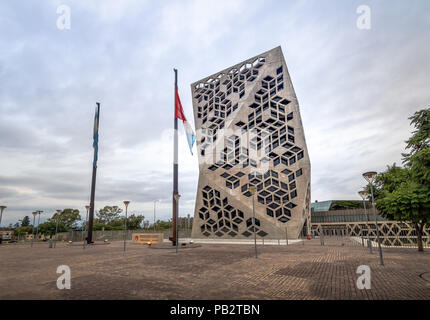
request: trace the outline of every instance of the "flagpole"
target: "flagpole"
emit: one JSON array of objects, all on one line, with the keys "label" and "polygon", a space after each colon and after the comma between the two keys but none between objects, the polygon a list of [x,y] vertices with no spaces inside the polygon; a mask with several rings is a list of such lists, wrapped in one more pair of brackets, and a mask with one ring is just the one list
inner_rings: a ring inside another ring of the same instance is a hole
[{"label": "flagpole", "polygon": [[[174,151],[173,174],[173,183],[172,206],[173,222],[172,229],[173,233],[171,239],[173,247],[177,245],[177,227],[176,229],[178,212],[176,195],[178,194],[178,120],[175,112],[174,119]],[[177,69],[174,69],[175,75],[175,93],[174,97],[176,97],[177,85]],[[176,112],[176,101],[175,99],[175,110]]]},{"label": "flagpole", "polygon": [[[94,218],[94,207],[95,193],[96,179],[97,165],[98,147],[97,145],[97,150],[95,147],[94,150],[94,158],[93,162],[92,181],[91,190],[90,207],[88,223],[88,227],[87,242],[88,244],[92,243],[93,220]],[[93,135],[95,135],[97,129],[97,136],[98,134],[99,121],[100,109],[100,103],[98,102],[95,104],[97,105],[96,110],[96,116],[94,122],[94,130]],[[94,142],[93,145],[94,147]],[[98,140],[97,143],[98,144]]]}]

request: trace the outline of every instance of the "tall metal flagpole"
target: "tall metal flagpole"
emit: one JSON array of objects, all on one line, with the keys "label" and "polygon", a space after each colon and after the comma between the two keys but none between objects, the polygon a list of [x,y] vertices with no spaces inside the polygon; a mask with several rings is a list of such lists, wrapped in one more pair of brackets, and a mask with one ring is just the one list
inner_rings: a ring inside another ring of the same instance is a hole
[{"label": "tall metal flagpole", "polygon": [[88,244],[92,243],[92,233],[93,229],[94,211],[95,190],[96,182],[97,163],[98,153],[98,135],[99,123],[100,107],[100,103],[96,101],[96,113],[94,121],[94,131],[93,135],[94,143],[93,141],[94,153],[92,177],[91,195],[90,200],[90,208],[88,222],[88,231],[87,242]]},{"label": "tall metal flagpole", "polygon": [[176,247],[177,237],[177,227],[176,229],[178,211],[176,195],[178,194],[178,120],[176,117],[176,103],[177,81],[177,69],[174,69],[175,75],[175,86],[174,101],[175,105],[174,122],[174,151],[173,174],[173,192],[172,196],[173,220],[173,224],[172,229],[173,233],[170,239],[172,241],[172,245]]}]

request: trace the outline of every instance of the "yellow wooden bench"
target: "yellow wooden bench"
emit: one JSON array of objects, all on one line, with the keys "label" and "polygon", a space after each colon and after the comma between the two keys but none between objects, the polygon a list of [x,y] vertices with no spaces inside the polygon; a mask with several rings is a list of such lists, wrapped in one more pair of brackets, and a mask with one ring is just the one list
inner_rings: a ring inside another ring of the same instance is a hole
[{"label": "yellow wooden bench", "polygon": [[132,235],[132,239],[133,243],[142,244],[146,244],[150,245],[155,244],[161,244],[163,241],[163,233],[133,233]]}]

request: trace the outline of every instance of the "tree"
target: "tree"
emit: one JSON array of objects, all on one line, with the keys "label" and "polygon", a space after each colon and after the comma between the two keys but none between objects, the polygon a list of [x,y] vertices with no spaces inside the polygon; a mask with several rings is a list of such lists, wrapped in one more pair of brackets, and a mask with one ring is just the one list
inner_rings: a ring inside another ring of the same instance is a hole
[{"label": "tree", "polygon": [[416,114],[407,119],[411,120],[410,124],[414,126],[415,130],[412,132],[412,136],[406,141],[406,149],[412,150],[408,153],[402,154],[404,157],[404,162],[409,162],[414,155],[419,153],[423,150],[428,148],[430,144],[430,108],[429,108],[418,111],[414,113]]},{"label": "tree", "polygon": [[414,179],[415,180],[429,188],[430,188],[430,147],[428,147],[413,155],[409,159],[409,165],[411,169],[411,173]]},{"label": "tree", "polygon": [[113,221],[118,220],[119,220],[119,216],[120,214],[123,210],[117,206],[105,206],[104,208],[99,210],[97,214],[97,219],[99,223],[108,224]]},{"label": "tree", "polygon": [[113,220],[107,224],[104,225],[106,230],[123,230],[124,228],[124,219],[119,219]]},{"label": "tree", "polygon": [[93,225],[93,230],[96,231],[101,231],[104,227],[104,230],[113,230],[113,228],[109,225],[107,225],[103,223],[98,222],[94,222]]},{"label": "tree", "polygon": [[158,230],[165,230],[169,229],[173,227],[172,219],[169,219],[169,221],[163,221],[157,220],[156,224],[155,225],[155,229]]},{"label": "tree", "polygon": [[[145,217],[143,215],[139,215],[137,216],[133,214],[134,215],[130,215],[127,219],[127,229],[130,230],[135,230],[140,229]],[[123,220],[125,220],[124,218]]]},{"label": "tree", "polygon": [[[40,224],[38,228],[39,232],[39,233],[44,234],[54,235],[57,227],[57,223],[55,220],[51,219],[49,219],[49,220],[45,222]],[[68,229],[64,223],[59,221],[58,223],[58,227],[57,232],[66,232]]]},{"label": "tree", "polygon": [[410,116],[411,123],[415,128],[410,138],[406,142],[407,144],[406,149],[410,150],[409,153],[403,154],[403,160],[407,167],[411,168],[411,174],[416,181],[430,188],[430,107],[416,112],[411,118]]},{"label": "tree", "polygon": [[410,152],[402,154],[405,167],[403,168],[394,165],[378,175],[375,180],[376,188],[375,192],[376,206],[383,214],[391,218],[402,221],[409,221],[414,224],[417,234],[418,251],[423,251],[422,236],[424,227],[430,226],[430,109],[428,108],[419,111],[409,118],[411,125],[415,127],[411,137],[406,142],[406,149]]},{"label": "tree", "polygon": [[[374,184],[375,188],[373,189],[375,201],[384,197],[387,192],[390,193],[400,187],[402,183],[411,179],[411,172],[406,168],[398,167],[395,162],[392,166],[387,165],[387,170],[381,173],[376,176]],[[384,217],[391,219],[394,218],[385,212],[381,212]],[[367,191],[370,196],[371,193],[370,186],[367,186]]]},{"label": "tree", "polygon": [[417,239],[418,251],[423,251],[422,235],[424,226],[429,223],[430,203],[430,189],[422,185],[412,181],[405,181],[397,188],[391,192],[386,192],[384,197],[376,201],[376,206],[380,211],[392,216],[395,220],[404,221],[409,221],[414,224],[417,234]]},{"label": "tree", "polygon": [[27,226],[31,225],[30,224],[30,220],[29,216],[25,216],[22,220],[21,225],[22,227]]},{"label": "tree", "polygon": [[14,230],[14,235],[16,236],[23,235],[27,233],[27,234],[31,234],[33,231],[33,226],[29,225],[30,226],[23,226],[19,227]]},{"label": "tree", "polygon": [[65,231],[66,231],[74,227],[76,227],[76,223],[81,220],[81,216],[79,214],[79,209],[74,209],[68,208],[63,210],[59,217],[57,213],[56,213],[48,220],[51,222],[56,223],[58,217],[58,222],[64,225],[66,229]]}]

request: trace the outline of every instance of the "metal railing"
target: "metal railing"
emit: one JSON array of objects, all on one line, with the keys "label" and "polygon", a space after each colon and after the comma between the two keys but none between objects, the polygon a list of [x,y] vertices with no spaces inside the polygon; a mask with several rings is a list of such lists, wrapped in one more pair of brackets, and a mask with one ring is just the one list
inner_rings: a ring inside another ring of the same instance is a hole
[{"label": "metal railing", "polygon": [[[363,238],[366,242],[368,237],[372,244],[377,245],[376,227],[375,222],[368,222],[369,227],[368,229],[365,222],[355,222],[351,223],[347,222],[341,223],[332,223],[312,224],[312,232],[315,236],[332,237],[337,237],[341,236]],[[415,228],[411,223],[392,221],[378,221],[378,227],[380,235],[380,241],[382,246],[387,247],[404,247],[417,248],[417,236]],[[430,229],[428,228],[423,230],[422,243],[423,241],[423,247],[430,248]]]}]

